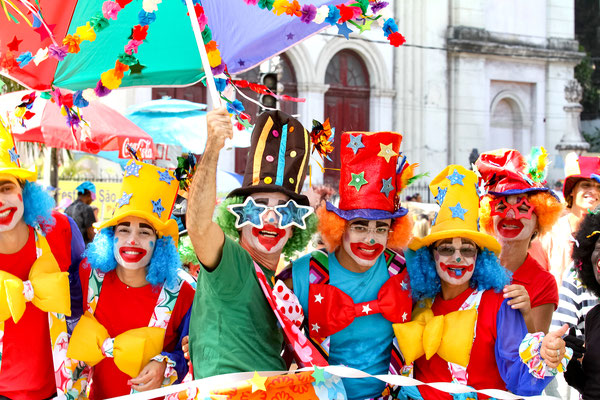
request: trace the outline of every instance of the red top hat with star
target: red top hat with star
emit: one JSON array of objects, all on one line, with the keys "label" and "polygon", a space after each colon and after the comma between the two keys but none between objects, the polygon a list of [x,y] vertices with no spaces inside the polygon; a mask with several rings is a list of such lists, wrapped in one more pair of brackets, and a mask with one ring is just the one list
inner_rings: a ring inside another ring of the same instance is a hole
[{"label": "red top hat with star", "polygon": [[402,174],[407,168],[406,158],[399,152],[402,139],[402,135],[395,132],[344,132],[341,136],[341,170],[339,187],[340,199],[339,208],[328,202],[325,208],[346,220],[361,218],[372,220],[396,218],[406,215],[407,209],[400,207],[399,194],[402,183]]}]

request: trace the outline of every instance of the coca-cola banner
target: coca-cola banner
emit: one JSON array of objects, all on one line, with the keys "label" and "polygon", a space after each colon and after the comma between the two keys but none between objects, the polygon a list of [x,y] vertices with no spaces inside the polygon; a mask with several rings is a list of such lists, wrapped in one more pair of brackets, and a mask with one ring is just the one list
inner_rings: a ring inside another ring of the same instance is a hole
[{"label": "coca-cola banner", "polygon": [[134,150],[139,151],[143,160],[151,160],[155,158],[155,152],[154,145],[152,141],[147,139],[131,140],[128,138],[119,138],[119,158],[126,159],[132,158],[132,156],[128,150],[128,146],[131,146]]}]

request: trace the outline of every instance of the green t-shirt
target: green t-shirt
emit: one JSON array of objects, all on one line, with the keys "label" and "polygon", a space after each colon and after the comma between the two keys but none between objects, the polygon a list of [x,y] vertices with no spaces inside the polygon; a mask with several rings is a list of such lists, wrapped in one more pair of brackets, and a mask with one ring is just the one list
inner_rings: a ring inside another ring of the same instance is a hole
[{"label": "green t-shirt", "polygon": [[[197,286],[190,322],[190,354],[194,370],[194,378],[198,379],[216,375],[236,372],[285,370],[285,364],[280,355],[283,342],[283,334],[259,284],[251,257],[238,243],[226,236],[223,248],[221,260],[217,268],[210,272],[203,268],[199,270]],[[261,267],[267,279],[270,283],[275,272]]]}]

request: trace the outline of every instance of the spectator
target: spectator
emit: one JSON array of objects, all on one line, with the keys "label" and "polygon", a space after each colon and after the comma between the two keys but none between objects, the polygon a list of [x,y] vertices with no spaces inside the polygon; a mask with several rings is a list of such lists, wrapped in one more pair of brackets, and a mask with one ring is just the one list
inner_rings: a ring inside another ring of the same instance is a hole
[{"label": "spectator", "polygon": [[430,220],[426,214],[419,214],[416,219],[413,228],[413,236],[415,237],[422,238],[428,235],[430,230]]},{"label": "spectator", "polygon": [[85,181],[76,188],[78,196],[76,201],[65,209],[65,213],[75,221],[82,235],[86,245],[92,241],[95,235],[93,225],[96,221],[96,218],[93,209],[90,205],[96,198],[96,189],[94,184],[88,181]]}]

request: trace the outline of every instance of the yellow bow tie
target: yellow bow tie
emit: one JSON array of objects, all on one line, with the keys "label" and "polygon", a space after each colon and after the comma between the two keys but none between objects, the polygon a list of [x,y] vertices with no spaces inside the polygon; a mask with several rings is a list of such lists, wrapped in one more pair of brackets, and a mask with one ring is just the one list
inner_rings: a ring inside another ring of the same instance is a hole
[{"label": "yellow bow tie", "polygon": [[106,357],[113,357],[116,365],[120,370],[133,378],[138,376],[142,368],[149,363],[151,359],[162,351],[165,332],[164,328],[147,327],[129,330],[112,339],[105,328],[99,323],[91,313],[86,312],[75,327],[68,346],[67,357],[84,362],[92,367]]},{"label": "yellow bow tie", "polygon": [[413,322],[393,324],[394,332],[406,363],[409,364],[420,357],[425,355],[428,360],[436,353],[445,361],[467,367],[473,342],[475,325],[477,318],[477,311],[473,309],[453,312],[443,316],[435,316],[430,308],[413,310]]},{"label": "yellow bow tie", "polygon": [[27,302],[31,301],[35,306],[43,311],[71,315],[70,293],[69,286],[68,272],[61,272],[55,259],[48,249],[34,262],[29,274],[29,280],[23,281],[17,277],[5,271],[0,271],[0,322],[4,322],[11,317],[16,324],[24,314]]}]

